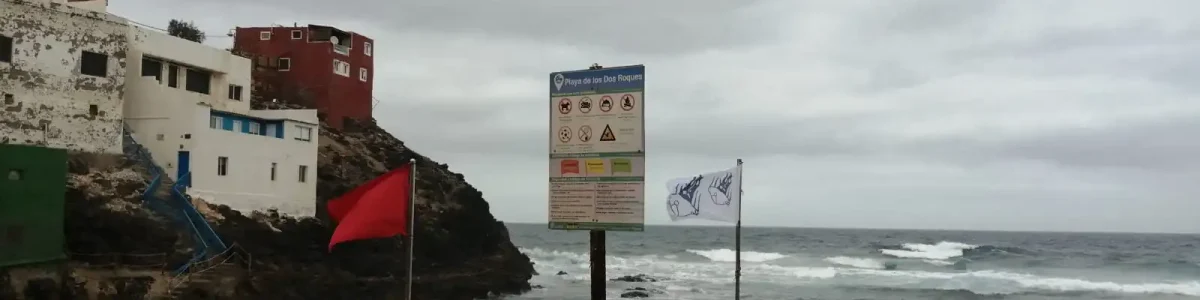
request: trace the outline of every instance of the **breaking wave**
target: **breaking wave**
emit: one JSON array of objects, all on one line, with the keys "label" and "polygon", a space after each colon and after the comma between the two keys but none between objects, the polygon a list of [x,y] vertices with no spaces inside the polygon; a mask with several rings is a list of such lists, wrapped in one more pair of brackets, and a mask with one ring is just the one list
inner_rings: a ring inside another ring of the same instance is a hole
[{"label": "breaking wave", "polygon": [[[968,293],[980,295],[1057,294],[1103,294],[1110,293],[1200,296],[1200,280],[1148,282],[1116,282],[1091,279],[1047,276],[997,270],[952,271],[920,270],[885,270],[882,263],[876,259],[839,256],[825,258],[833,267],[810,265],[806,263],[789,264],[792,260],[779,259],[793,256],[779,253],[743,252],[743,281],[787,285],[801,288],[815,286],[954,293]],[[733,251],[726,249],[686,251],[705,257],[709,261],[689,261],[675,255],[609,256],[607,269],[610,276],[646,274],[663,280],[655,284],[674,286],[707,286],[732,283]],[[564,279],[574,281],[587,280],[588,257],[583,253],[535,248],[524,248],[520,250],[533,260],[542,280]],[[910,244],[902,249],[883,249],[888,256],[940,261],[963,255],[962,251],[976,246],[959,243],[945,242],[931,245]],[[675,296],[686,298],[697,289],[667,290]],[[554,275],[561,271],[565,275]]]},{"label": "breaking wave", "polygon": [[[690,249],[686,251],[688,252],[702,256],[714,262],[732,262],[736,261],[736,251],[729,249],[697,250]],[[783,258],[787,255],[776,253],[763,252],[743,251],[741,253],[741,260],[744,262],[764,262]]]},{"label": "breaking wave", "polygon": [[908,258],[934,260],[946,260],[952,258],[964,256],[964,250],[974,249],[978,246],[963,243],[944,241],[936,244],[931,244],[907,243],[900,245],[900,249],[881,249],[880,251],[885,255],[900,258]]}]

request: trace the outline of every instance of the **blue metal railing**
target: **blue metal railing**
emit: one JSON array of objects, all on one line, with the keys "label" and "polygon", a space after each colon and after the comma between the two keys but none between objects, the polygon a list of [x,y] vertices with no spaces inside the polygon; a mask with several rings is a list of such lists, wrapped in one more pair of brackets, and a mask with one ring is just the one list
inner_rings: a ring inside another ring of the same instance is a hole
[{"label": "blue metal railing", "polygon": [[194,208],[185,192],[187,186],[190,181],[190,173],[183,175],[170,189],[170,199],[159,199],[157,195],[163,186],[165,172],[159,165],[154,162],[150,153],[133,138],[128,124],[124,124],[123,149],[127,158],[139,163],[148,170],[153,179],[149,183],[146,189],[142,194],[143,203],[153,211],[191,232],[190,236],[194,239],[194,250],[192,258],[174,271],[177,274],[185,272],[197,262],[205,260],[209,253],[223,253],[227,248],[217,234],[199,212]]}]

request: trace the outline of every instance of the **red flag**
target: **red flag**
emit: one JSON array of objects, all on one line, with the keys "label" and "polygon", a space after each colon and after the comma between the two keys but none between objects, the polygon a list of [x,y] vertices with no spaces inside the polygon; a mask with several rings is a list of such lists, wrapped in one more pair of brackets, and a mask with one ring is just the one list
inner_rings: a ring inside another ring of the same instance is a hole
[{"label": "red flag", "polygon": [[355,240],[389,237],[397,235],[409,235],[409,230],[411,197],[413,188],[411,183],[412,167],[411,163],[382,175],[327,203],[327,208],[332,219],[338,224],[330,240],[329,251],[338,243]]}]

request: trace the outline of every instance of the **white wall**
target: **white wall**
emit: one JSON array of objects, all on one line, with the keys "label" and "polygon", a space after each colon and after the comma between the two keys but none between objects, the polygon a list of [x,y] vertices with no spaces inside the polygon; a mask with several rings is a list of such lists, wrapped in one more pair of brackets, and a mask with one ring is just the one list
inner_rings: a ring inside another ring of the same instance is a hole
[{"label": "white wall", "polygon": [[[12,63],[0,62],[0,102],[0,143],[37,145],[86,152],[121,153],[122,92],[125,82],[125,65],[129,46],[125,37],[129,29],[124,19],[106,14],[101,14],[47,1],[31,2],[15,2],[8,0],[0,0],[0,35],[12,38],[14,51]],[[106,77],[97,77],[80,74],[81,50],[108,55]],[[94,104],[96,115],[91,114]]]},{"label": "white wall", "polygon": [[[163,75],[162,86],[167,87],[168,63],[211,72],[210,91],[207,95],[186,90],[187,72],[181,69],[178,75],[178,91],[191,94],[199,100],[219,110],[246,114],[250,109],[249,105],[251,84],[251,60],[235,55],[227,51],[176,37],[157,31],[136,26],[131,26],[129,31],[130,51],[127,72],[132,75],[141,75],[143,57],[148,56],[165,62],[161,71]],[[228,89],[230,84],[243,86],[242,101],[228,99]]]},{"label": "white wall", "polygon": [[[223,204],[244,212],[274,208],[285,214],[296,216],[314,216],[316,210],[317,110],[251,110],[249,105],[251,84],[251,61],[226,51],[143,28],[132,27],[127,31],[131,49],[125,71],[131,75],[126,88],[127,102],[123,110],[136,139],[150,150],[156,162],[161,165],[171,178],[176,179],[180,164],[178,157],[179,151],[189,151],[192,186],[187,193],[213,203]],[[263,119],[284,120],[284,139],[209,128],[209,119],[213,109]],[[179,72],[177,87],[168,87],[169,63],[213,72],[209,95],[186,90],[186,72]],[[142,75],[142,58],[147,56],[164,62],[161,81]],[[313,127],[313,140],[300,141],[293,138],[296,123]],[[243,86],[242,101],[228,99],[228,84]],[[228,157],[228,168],[225,177],[217,174],[218,157]],[[299,182],[299,165],[308,166],[306,182]],[[271,180],[271,162],[276,163],[276,178]]]},{"label": "white wall", "polygon": [[[211,202],[223,204],[244,212],[274,208],[285,214],[296,216],[316,216],[316,198],[318,134],[316,125],[288,121],[284,123],[286,136],[282,139],[272,137],[208,128],[208,110],[198,110],[195,125],[204,128],[196,130],[195,143],[191,150],[191,168],[193,185],[188,193]],[[314,127],[312,141],[300,141],[292,138],[290,133],[297,124]],[[229,157],[226,176],[218,176],[218,157]],[[302,164],[308,167],[305,182],[299,182],[299,168]],[[271,180],[271,162],[276,164],[276,180]],[[309,110],[312,119],[316,119],[315,110]]]},{"label": "white wall", "polygon": [[136,141],[146,147],[151,153],[154,159],[168,174],[172,179],[176,179],[177,154],[179,150],[190,148],[195,136],[190,139],[184,138],[195,130],[196,109],[206,109],[198,102],[202,95],[160,85],[153,77],[128,77],[126,84],[126,104],[124,108],[125,121],[129,126]]},{"label": "white wall", "polygon": [[40,4],[47,4],[52,3],[62,5],[66,5],[77,8],[101,13],[106,12],[108,0],[89,0],[85,1],[69,2],[66,0],[27,0],[25,1],[34,2]]}]

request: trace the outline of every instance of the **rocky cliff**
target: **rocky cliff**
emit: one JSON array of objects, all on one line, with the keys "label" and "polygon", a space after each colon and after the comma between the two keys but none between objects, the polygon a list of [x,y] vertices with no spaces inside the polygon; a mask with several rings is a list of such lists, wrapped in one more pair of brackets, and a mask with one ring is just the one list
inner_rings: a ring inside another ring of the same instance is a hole
[{"label": "rocky cliff", "polygon": [[[417,219],[414,268],[414,299],[475,299],[528,291],[534,270],[531,261],[510,242],[506,226],[492,216],[482,194],[445,166],[412,151],[402,142],[373,124],[355,124],[353,132],[343,132],[322,126],[318,180],[319,205],[415,157],[418,168]],[[181,299],[401,299],[406,271],[402,258],[405,246],[401,239],[381,239],[344,243],[331,255],[326,248],[334,227],[321,219],[284,217],[272,212],[239,213],[224,206],[199,203],[197,208],[204,213],[222,238],[247,258],[237,264],[244,277],[233,289],[219,292],[199,287],[174,292]],[[144,170],[120,157],[77,155],[72,159],[67,215],[67,233],[73,279],[58,284],[65,299],[130,299],[153,293],[171,276],[163,274],[164,267],[187,261],[186,239],[175,228],[140,205],[139,193],[147,180]],[[152,270],[151,275],[113,280],[87,276],[97,269],[109,270],[124,269]],[[18,292],[0,287],[0,299],[13,294]]]}]

